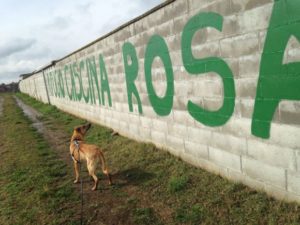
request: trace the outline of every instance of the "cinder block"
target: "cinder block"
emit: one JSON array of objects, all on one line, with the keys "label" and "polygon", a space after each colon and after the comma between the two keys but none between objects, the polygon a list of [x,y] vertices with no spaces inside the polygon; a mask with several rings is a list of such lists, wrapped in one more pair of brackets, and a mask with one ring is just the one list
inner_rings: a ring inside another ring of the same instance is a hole
[{"label": "cinder block", "polygon": [[273,122],[271,127],[270,134],[270,140],[269,138],[270,143],[274,143],[279,145],[280,146],[286,147],[294,149],[299,149],[300,147],[300,127],[296,126],[292,126],[274,123]]},{"label": "cinder block", "polygon": [[128,133],[132,136],[137,139],[141,139],[139,137],[140,132],[139,134],[139,126],[136,124],[130,123],[129,126],[129,131]]},{"label": "cinder block", "polygon": [[194,127],[194,120],[185,109],[184,111],[178,110],[173,110],[173,119],[174,123],[176,123],[186,126]]},{"label": "cinder block", "polygon": [[244,173],[243,175],[241,171],[238,171],[227,168],[226,174],[225,177],[230,180],[236,183],[241,182],[239,183],[243,183],[245,179]]},{"label": "cinder block", "polygon": [[284,168],[294,171],[297,169],[295,153],[292,149],[268,144],[257,140],[248,140],[248,155],[253,158],[267,164],[272,166]]},{"label": "cinder block", "polygon": [[202,1],[196,0],[189,0],[189,9],[191,14],[194,14],[200,11],[203,12],[215,12],[221,15],[225,16],[233,14],[230,3],[230,1],[226,0],[221,0],[217,1],[209,0]]},{"label": "cinder block", "polygon": [[209,148],[209,160],[215,163],[224,167],[232,169],[232,170],[241,171],[241,157],[238,155],[227,152],[226,151],[210,147]]},{"label": "cinder block", "polygon": [[212,133],[211,131],[205,130],[204,129],[188,127],[188,140],[199,144],[209,145],[211,141]]},{"label": "cinder block", "polygon": [[206,7],[209,3],[214,2],[211,0],[188,0],[189,7],[189,11],[195,11],[202,8]]},{"label": "cinder block", "polygon": [[157,118],[157,116],[155,112],[156,111],[154,111],[152,106],[143,106],[143,115],[148,118]]},{"label": "cinder block", "polygon": [[129,123],[129,114],[124,112],[122,113],[120,113],[120,121],[125,121],[123,122]]},{"label": "cinder block", "polygon": [[183,16],[183,15],[187,14],[188,10],[188,0],[179,0],[175,1],[163,9],[164,16],[166,20],[171,20],[177,17]]},{"label": "cinder block", "polygon": [[300,152],[297,148],[297,150],[295,150],[295,154],[297,165],[297,170],[300,171]]},{"label": "cinder block", "polygon": [[172,122],[174,123],[168,123],[168,134],[173,136],[176,137],[180,138],[185,139],[188,137],[187,128],[187,126],[185,125],[180,124],[176,123]]},{"label": "cinder block", "polygon": [[265,185],[265,183],[264,182],[250,177],[246,175],[244,175],[243,184],[244,184],[250,187],[259,191],[264,191]]},{"label": "cinder block", "polygon": [[[150,15],[149,15],[145,18],[147,22],[147,23],[149,26],[149,28],[154,27],[163,23],[169,20],[164,14],[164,10],[162,9],[160,9],[154,12]],[[169,8],[171,7],[167,6],[165,7]]]},{"label": "cinder block", "polygon": [[148,141],[152,140],[151,139],[151,129],[140,126],[139,129],[138,137],[139,135],[140,137],[140,138],[143,142]]},{"label": "cinder block", "polygon": [[[216,41],[212,42],[206,42],[202,44],[199,44],[197,41],[196,35],[192,43],[192,51],[195,58],[200,58],[198,59],[205,58],[211,56],[217,57],[220,56],[220,49],[219,42]],[[201,36],[199,39],[201,40]]]},{"label": "cinder block", "polygon": [[129,128],[129,125],[127,121],[124,121],[120,120],[119,127],[119,128],[121,131],[122,132],[128,132]]},{"label": "cinder block", "polygon": [[160,120],[156,119],[157,120],[153,120],[152,123],[152,130],[154,130],[166,133],[167,135],[168,129],[168,125],[167,121]]},{"label": "cinder block", "polygon": [[118,130],[119,128],[119,120],[111,119],[110,122],[110,127],[114,129],[114,130]]},{"label": "cinder block", "polygon": [[[226,58],[224,59],[225,61],[228,65],[232,72],[234,80],[235,78],[236,80],[239,76],[239,59],[233,58]],[[223,86],[223,83],[222,84]]]},{"label": "cinder block", "polygon": [[184,140],[181,138],[176,137],[171,135],[167,135],[166,142],[166,144],[169,148],[172,154],[177,155],[175,156],[180,156],[184,150]]},{"label": "cinder block", "polygon": [[249,78],[246,78],[242,79],[236,79],[235,81],[236,91],[236,95],[241,98],[248,98],[255,99],[256,95],[257,85],[257,79]]},{"label": "cinder block", "polygon": [[130,124],[134,124],[139,125],[140,123],[140,116],[135,114],[130,113],[129,115],[128,113],[129,122]]},{"label": "cinder block", "polygon": [[[173,67],[175,64],[174,60],[172,56],[175,51],[178,51],[181,55],[181,38],[180,34],[176,33],[176,31],[172,31],[176,34],[174,35],[172,35],[166,38],[165,39],[169,48],[169,53],[170,51],[172,62]],[[181,64],[179,65],[182,65],[182,60],[181,58]],[[175,24],[174,25],[175,27]]]},{"label": "cinder block", "polygon": [[193,83],[184,81],[175,81],[174,83],[175,95],[178,96],[188,96],[192,94],[193,88]]},{"label": "cinder block", "polygon": [[187,110],[187,105],[189,100],[187,96],[174,96],[173,101],[173,110],[182,111]]},{"label": "cinder block", "polygon": [[220,132],[230,134],[234,136],[241,137],[245,138],[250,136],[251,134],[251,121],[250,119],[238,118],[234,118],[232,117],[225,125],[220,128]]},{"label": "cinder block", "polygon": [[192,96],[195,97],[208,97],[223,96],[223,84],[222,80],[219,76],[215,74],[211,74],[211,77],[215,78],[213,79],[208,79],[207,76],[200,76],[188,82],[192,83],[192,91],[193,89]]},{"label": "cinder block", "polygon": [[[146,106],[150,106],[152,107],[150,103],[148,94],[140,94],[141,105],[142,109]],[[138,106],[139,105],[135,104],[135,109],[136,109],[135,111],[137,114],[138,110]]]},{"label": "cinder block", "polygon": [[241,116],[245,118],[252,119],[253,112],[255,101],[254,99],[241,99],[238,104],[239,104],[239,106],[241,110]]},{"label": "cinder block", "polygon": [[121,42],[127,39],[135,34],[134,24],[132,24],[128,26],[119,31],[113,35],[114,41],[117,42]]},{"label": "cinder block", "polygon": [[[166,92],[167,86],[166,82],[163,82],[159,80],[158,81],[152,82],[154,88],[157,96],[163,97],[164,96]],[[163,107],[162,105],[161,107]]]},{"label": "cinder block", "polygon": [[223,103],[223,99],[225,98],[221,97],[204,97],[203,100],[203,105],[205,109],[211,111],[215,111],[219,110],[222,107]]},{"label": "cinder block", "polygon": [[[177,68],[182,66],[183,62],[182,61],[182,55],[181,50],[173,50],[170,55],[172,62],[174,77],[174,81],[188,81],[184,79],[177,79],[180,77],[175,76],[176,70],[173,68],[176,68],[177,66]],[[169,39],[172,38],[172,40],[170,40],[170,42],[172,41],[175,36],[171,36],[170,38],[169,36]],[[177,35],[176,37],[178,37]],[[180,47],[180,44],[179,45]]]},{"label": "cinder block", "polygon": [[161,146],[165,146],[166,144],[166,134],[163,132],[162,132],[151,130],[151,139],[154,143],[159,145]]},{"label": "cinder block", "polygon": [[295,193],[299,195],[300,195],[300,176],[299,172],[292,172],[288,171],[287,174],[287,185],[288,191]]},{"label": "cinder block", "polygon": [[180,35],[181,31],[182,32],[184,27],[190,18],[190,15],[186,14],[185,14],[180,17],[174,18],[174,34],[179,35]]},{"label": "cinder block", "polygon": [[259,75],[259,70],[261,58],[261,54],[253,54],[255,55],[250,55],[242,57],[239,58],[239,76],[242,77],[252,78],[257,79]]},{"label": "cinder block", "polygon": [[162,24],[158,25],[154,28],[154,32],[153,33],[161,36],[165,38],[166,37],[173,35],[174,35],[174,29],[173,31],[174,25],[174,24],[173,20],[169,20],[171,21],[168,21]]},{"label": "cinder block", "polygon": [[252,178],[259,181],[273,185],[280,188],[285,189],[286,187],[286,180],[285,169],[272,166],[266,164],[256,160],[246,157],[242,157],[242,169],[243,173]]},{"label": "cinder block", "polygon": [[[153,34],[154,28],[151,29],[147,30],[144,30],[139,33],[133,38],[132,37],[131,43],[134,44],[135,47],[140,47],[144,49],[145,49],[146,44],[149,42],[150,38],[154,33]],[[144,55],[143,53],[143,57],[144,59]]]},{"label": "cinder block", "polygon": [[238,25],[243,33],[252,32],[258,30],[267,29],[269,25],[271,15],[273,6],[273,1],[272,4],[265,4],[264,6],[260,7],[254,8],[243,13],[238,15],[237,22],[238,20]]},{"label": "cinder block", "polygon": [[298,40],[293,36],[292,36],[287,44],[285,51],[283,62],[283,64],[286,64],[294,62],[298,62],[300,57],[300,45]]},{"label": "cinder block", "polygon": [[231,38],[227,38],[220,41],[221,52],[221,56],[226,58],[227,57],[238,57],[255,54],[259,51],[259,41],[258,34],[256,33],[250,33],[244,35],[238,36]]},{"label": "cinder block", "polygon": [[210,146],[230,152],[234,154],[239,155],[246,154],[247,148],[247,142],[246,138],[241,137],[237,137],[230,135],[224,133],[212,132],[212,140]]},{"label": "cinder block", "polygon": [[197,158],[208,159],[208,147],[207,145],[203,145],[195,143],[196,142],[185,141],[185,153]]},{"label": "cinder block", "polygon": [[218,175],[223,174],[225,173],[226,169],[227,168],[222,167],[219,165],[217,165],[214,163],[205,159],[197,158],[189,154],[182,154],[181,157],[183,160],[197,167],[199,167],[205,170]]},{"label": "cinder block", "polygon": [[120,121],[121,116],[119,112],[115,111],[113,111],[112,114],[113,114],[113,118]]},{"label": "cinder block", "polygon": [[150,118],[148,118],[144,116],[140,116],[141,127],[142,126],[144,128],[151,129],[152,127],[152,119]]},{"label": "cinder block", "polygon": [[238,20],[237,15],[231,15],[223,18],[223,26],[222,30],[219,35],[221,36],[222,35],[225,37],[230,37],[235,36],[241,33],[241,29],[239,25],[239,21]]},{"label": "cinder block", "polygon": [[300,103],[295,101],[281,101],[279,107],[279,115],[280,119],[279,119],[281,123],[286,124],[296,125],[300,125],[300,112],[299,114],[300,108]]},{"label": "cinder block", "polygon": [[257,8],[261,6],[265,5],[269,3],[273,3],[273,1],[271,0],[231,0],[231,6],[233,11],[238,13],[255,8]]}]

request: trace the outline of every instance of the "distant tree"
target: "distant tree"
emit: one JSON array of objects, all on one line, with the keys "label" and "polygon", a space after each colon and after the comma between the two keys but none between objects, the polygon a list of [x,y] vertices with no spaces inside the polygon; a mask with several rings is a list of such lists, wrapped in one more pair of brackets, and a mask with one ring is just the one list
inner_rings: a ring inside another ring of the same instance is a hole
[{"label": "distant tree", "polygon": [[7,84],[2,83],[0,86],[0,93],[7,92],[18,92],[19,90],[18,83],[14,82]]}]

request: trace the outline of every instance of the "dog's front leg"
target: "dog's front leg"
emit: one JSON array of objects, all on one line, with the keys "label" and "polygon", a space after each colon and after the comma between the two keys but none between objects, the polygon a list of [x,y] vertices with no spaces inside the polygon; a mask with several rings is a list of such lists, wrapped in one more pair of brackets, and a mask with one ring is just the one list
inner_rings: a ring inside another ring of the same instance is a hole
[{"label": "dog's front leg", "polygon": [[79,167],[77,162],[74,162],[75,177],[74,183],[78,183],[79,181]]}]

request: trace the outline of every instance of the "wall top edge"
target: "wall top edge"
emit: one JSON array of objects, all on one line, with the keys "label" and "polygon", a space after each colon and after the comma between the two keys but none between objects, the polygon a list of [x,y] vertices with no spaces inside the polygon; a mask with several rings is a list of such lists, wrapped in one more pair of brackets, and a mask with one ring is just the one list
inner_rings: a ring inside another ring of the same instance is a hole
[{"label": "wall top edge", "polygon": [[116,33],[126,27],[142,19],[164,7],[176,1],[177,0],[167,0],[142,14],[127,22],[121,25],[115,29],[108,33],[102,36],[78,49],[63,57],[57,60],[53,61],[54,63],[59,62],[82,50],[112,35]]},{"label": "wall top edge", "polygon": [[74,54],[75,54],[88,47],[116,33],[126,27],[142,19],[168,5],[176,1],[177,0],[167,0],[162,3],[149,10],[144,13],[121,25],[115,29],[108,33],[98,38],[91,42],[76,50],[61,58],[60,59],[51,61],[51,62],[44,66],[30,73],[27,74],[31,74],[30,75],[22,79],[24,80],[39,72],[40,72],[50,67],[55,65],[56,63],[61,61],[69,57]]}]

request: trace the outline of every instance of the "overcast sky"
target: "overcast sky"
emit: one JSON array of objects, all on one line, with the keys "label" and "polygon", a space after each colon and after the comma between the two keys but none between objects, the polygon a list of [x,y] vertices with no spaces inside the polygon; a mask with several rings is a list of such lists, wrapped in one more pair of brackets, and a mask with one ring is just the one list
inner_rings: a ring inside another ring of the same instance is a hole
[{"label": "overcast sky", "polygon": [[84,0],[28,0],[24,1],[18,0],[0,0],[0,84],[19,80],[19,74],[31,72],[39,67],[44,65],[51,61],[62,57],[85,45],[103,35],[109,32],[126,22],[134,18],[162,2],[162,0]]}]

